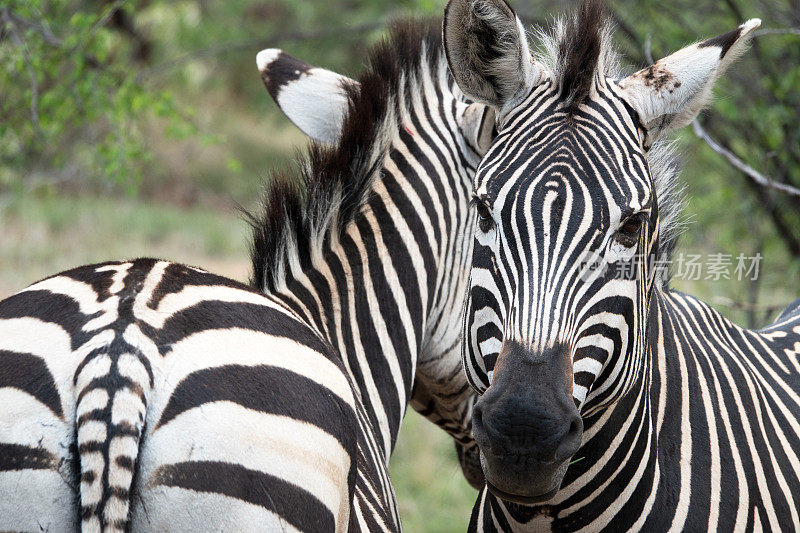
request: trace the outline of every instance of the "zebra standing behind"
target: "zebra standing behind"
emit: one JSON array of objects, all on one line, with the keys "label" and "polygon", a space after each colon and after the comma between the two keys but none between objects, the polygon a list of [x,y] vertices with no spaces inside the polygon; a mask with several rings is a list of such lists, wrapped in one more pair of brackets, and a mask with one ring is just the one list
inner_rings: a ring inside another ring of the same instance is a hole
[{"label": "zebra standing behind", "polygon": [[276,175],[268,188],[262,215],[252,217],[254,289],[191,267],[150,259],[86,266],[49,277],[0,303],[0,529],[27,530],[137,530],[180,530],[393,531],[401,529],[387,466],[408,401],[447,430],[462,444],[462,458],[471,454],[470,419],[474,395],[462,373],[459,351],[461,301],[466,291],[473,217],[469,215],[469,190],[476,166],[492,135],[491,109],[465,101],[448,71],[437,24],[413,23],[394,25],[390,37],[371,52],[369,69],[356,82],[309,66],[275,50],[263,51],[257,59],[268,89],[284,111],[309,135],[330,145],[312,144],[299,179]]},{"label": "zebra standing behind", "polygon": [[626,78],[620,74],[603,8],[598,2],[584,2],[577,15],[558,22],[552,35],[540,34],[541,52],[532,56],[519,20],[503,0],[449,0],[444,21],[445,44],[452,73],[467,96],[496,107],[499,133],[479,166],[473,187],[478,219],[464,326],[464,361],[470,382],[482,394],[474,407],[473,428],[487,482],[472,513],[471,530],[659,530],[800,530],[800,299],[767,328],[755,332],[734,325],[702,301],[669,289],[669,279],[663,269],[675,247],[675,218],[681,207],[668,147],[659,139],[692,121],[709,100],[713,84],[743,49],[760,20],[754,19],[723,35],[689,46]]}]

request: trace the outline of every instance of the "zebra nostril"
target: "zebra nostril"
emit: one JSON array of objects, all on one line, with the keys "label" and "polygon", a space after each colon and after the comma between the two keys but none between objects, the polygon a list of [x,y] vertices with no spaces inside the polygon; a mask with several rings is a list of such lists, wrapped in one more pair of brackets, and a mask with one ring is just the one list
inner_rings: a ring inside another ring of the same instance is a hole
[{"label": "zebra nostril", "polygon": [[569,427],[556,451],[556,459],[561,462],[576,453],[580,446],[582,439],[583,423],[581,417],[577,414],[572,416]]},{"label": "zebra nostril", "polygon": [[570,425],[570,428],[568,434],[572,434],[576,433],[581,430],[580,429],[579,424],[579,419],[577,420],[573,420]]},{"label": "zebra nostril", "polygon": [[473,411],[472,429],[475,440],[481,448],[488,449],[489,445],[489,440],[483,419],[483,412],[480,406],[476,404]]}]

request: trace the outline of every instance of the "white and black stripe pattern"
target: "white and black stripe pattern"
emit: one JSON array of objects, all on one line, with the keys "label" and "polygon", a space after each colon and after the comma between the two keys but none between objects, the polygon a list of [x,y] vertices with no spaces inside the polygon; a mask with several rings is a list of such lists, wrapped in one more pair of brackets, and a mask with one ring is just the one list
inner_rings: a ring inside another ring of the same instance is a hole
[{"label": "white and black stripe pattern", "polygon": [[[701,301],[668,289],[668,279],[654,268],[668,258],[674,245],[675,179],[657,137],[690,121],[707,101],[713,82],[741,51],[758,20],[749,21],[727,34],[692,45],[629,77],[619,76],[601,4],[586,1],[575,16],[557,24],[554,37],[544,37],[545,58],[532,60],[534,74],[519,78],[515,98],[498,102],[499,133],[475,174],[475,201],[478,214],[469,296],[465,306],[464,359],[470,381],[482,395],[475,404],[473,426],[487,483],[474,508],[470,528],[474,531],[608,530],[797,530],[800,526],[800,324],[796,303],[764,331],[740,329]],[[486,30],[475,36],[457,32],[460,22],[446,17],[445,40],[453,69],[457,65],[489,83],[502,78],[508,95],[511,76],[492,77],[466,53],[471,39],[486,39]],[[513,27],[514,16],[500,0],[450,0],[449,15],[494,10],[505,28]],[[476,84],[466,75],[457,78],[468,95]]]},{"label": "white and black stripe pattern", "polygon": [[[468,214],[469,186],[486,136],[492,134],[486,106],[466,102],[448,72],[437,30],[426,24],[423,38],[401,25],[392,29],[392,41],[372,51],[370,72],[355,80],[341,79],[341,90],[349,95],[351,105],[335,147],[313,145],[299,180],[280,180],[265,197],[263,214],[251,218],[255,230],[254,281],[264,291],[272,292],[327,335],[359,382],[370,421],[381,430],[381,448],[390,451],[397,434],[404,406],[408,402],[474,453],[474,444],[469,431],[469,414],[473,397],[452,354],[459,353],[460,305],[466,286],[466,266],[470,255],[472,218]],[[273,62],[288,61],[278,74],[261,71],[268,89],[284,109],[297,108],[307,100],[308,79],[320,70],[270,49],[261,53]],[[389,355],[386,359],[368,359],[374,347]],[[273,79],[284,70],[291,71],[282,86]],[[330,142],[329,134],[319,140]]]},{"label": "white and black stripe pattern", "polygon": [[[70,530],[80,525],[86,531],[125,529],[205,529],[214,524],[252,528],[254,523],[309,530],[348,522],[347,482],[356,476],[358,410],[348,378],[323,340],[282,306],[243,285],[179,264],[146,259],[83,267],[44,280],[0,303],[0,329],[3,333],[0,381],[8,408],[3,410],[0,462],[0,528],[18,530]],[[289,391],[303,391],[293,402],[275,400]],[[321,417],[325,410],[338,416],[338,425]],[[301,401],[315,402],[319,410],[303,410]],[[298,500],[304,502],[304,512],[295,511]]]},{"label": "white and black stripe pattern", "polygon": [[568,467],[558,494],[539,505],[522,505],[498,498],[484,488],[473,511],[470,531],[608,530],[797,530],[800,487],[800,434],[798,396],[800,385],[800,319],[795,302],[793,311],[761,331],[749,331],[732,324],[711,307],[685,294],[656,290],[653,296],[648,322],[647,348],[629,392],[608,408],[583,416],[584,432],[582,445],[573,457],[579,460]]},{"label": "white and black stripe pattern", "polygon": [[256,290],[191,267],[149,259],[89,266],[58,274],[0,302],[0,397],[4,406],[0,416],[0,530],[206,530],[393,531],[401,528],[386,466],[408,401],[454,436],[470,476],[477,476],[469,424],[474,396],[459,368],[460,302],[465,292],[473,220],[468,214],[469,187],[478,159],[472,130],[480,127],[483,106],[465,102],[448,74],[436,25],[413,24],[394,27],[392,37],[372,54],[370,69],[348,95],[349,110],[338,145],[312,147],[302,191],[278,178],[268,192],[263,216],[253,217],[256,233],[253,251]]}]

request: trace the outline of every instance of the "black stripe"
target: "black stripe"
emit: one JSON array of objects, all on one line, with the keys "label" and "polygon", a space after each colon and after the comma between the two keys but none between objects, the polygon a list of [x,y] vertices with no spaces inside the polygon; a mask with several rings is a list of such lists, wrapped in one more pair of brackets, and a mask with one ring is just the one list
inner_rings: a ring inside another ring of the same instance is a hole
[{"label": "black stripe", "polygon": [[280,516],[293,526],[302,531],[335,531],[335,518],[328,508],[307,491],[284,480],[266,473],[248,469],[240,465],[211,461],[197,461],[172,464],[159,467],[151,478],[149,484],[184,488],[200,492],[221,494],[260,506]]},{"label": "black stripe", "polygon": [[315,425],[338,439],[345,449],[351,449],[357,425],[353,409],[327,388],[303,376],[282,368],[262,365],[258,366],[228,365],[219,367],[202,369],[189,375],[178,384],[156,425],[156,430],[184,412],[211,402],[228,401],[261,412],[284,416]]},{"label": "black stripe", "polygon": [[9,387],[21,390],[29,394],[48,407],[53,414],[61,420],[64,419],[61,403],[54,379],[43,359],[31,354],[0,350],[0,388]]},{"label": "black stripe", "polygon": [[[180,292],[187,287],[192,286],[225,287],[249,293],[261,294],[247,285],[218,275],[206,272],[200,272],[186,265],[177,263],[169,263],[164,272],[163,276],[154,291],[151,298],[147,303],[148,307],[155,309],[166,296]],[[146,263],[147,268],[142,270],[149,272],[154,264]],[[142,260],[137,260],[137,267]]]},{"label": "black stripe", "polygon": [[16,444],[4,443],[0,443],[0,471],[12,471],[28,469],[56,469],[59,463],[59,459],[53,454],[42,448],[34,448]]},{"label": "black stripe", "polygon": [[741,27],[738,27],[726,33],[706,40],[698,44],[698,48],[716,46],[721,48],[720,59],[724,58],[731,46],[738,40],[741,33]]},{"label": "black stripe", "polygon": [[304,62],[285,53],[281,52],[276,58],[265,66],[264,70],[261,71],[261,77],[271,97],[278,103],[278,97],[283,87],[290,83],[299,79],[313,68]]},{"label": "black stripe", "polygon": [[15,294],[0,302],[0,319],[33,318],[44,322],[57,324],[71,335],[71,347],[74,351],[98,332],[84,332],[80,330],[87,321],[100,316],[100,312],[88,315],[81,313],[78,302],[68,296],[57,294],[44,290],[33,290]]},{"label": "black stripe", "polygon": [[168,351],[168,347],[195,333],[207,330],[233,328],[248,329],[283,338],[289,338],[331,359],[331,349],[315,332],[295,319],[276,309],[262,305],[240,302],[228,302],[209,300],[200,303],[177,313],[168,319],[157,335],[158,343]]}]

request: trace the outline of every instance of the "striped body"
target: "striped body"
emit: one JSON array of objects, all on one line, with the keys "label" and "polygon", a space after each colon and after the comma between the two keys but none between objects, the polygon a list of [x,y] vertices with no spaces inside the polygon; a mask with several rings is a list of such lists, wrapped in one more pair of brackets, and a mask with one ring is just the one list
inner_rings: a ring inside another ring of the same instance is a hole
[{"label": "striped body", "polygon": [[[4,400],[0,462],[0,529],[67,531],[79,525],[85,530],[124,529],[131,503],[131,528],[139,530],[203,530],[216,523],[218,528],[271,529],[330,530],[347,523],[350,505],[347,489],[355,484],[357,464],[373,464],[358,454],[368,449],[349,378],[330,348],[314,331],[277,302],[233,281],[178,264],[146,259],[83,267],[51,277],[0,303],[2,354],[0,361]],[[294,390],[304,394],[293,401],[276,401],[275,396]],[[303,410],[300,401],[314,402],[315,410]],[[306,511],[296,512],[297,501],[305,501]],[[24,492],[11,491],[13,486],[26,487]]]},{"label": "striped body", "polygon": [[301,177],[286,183],[275,177],[265,200],[264,214],[254,218],[254,289],[190,267],[148,259],[83,267],[51,277],[0,303],[0,392],[12,407],[0,413],[0,530],[68,529],[209,530],[395,531],[401,529],[387,465],[408,402],[453,435],[463,456],[475,454],[469,426],[474,395],[463,376],[459,354],[460,306],[466,287],[472,217],[468,215],[468,191],[479,156],[470,138],[480,106],[466,103],[447,72],[437,28],[414,24],[394,28],[392,39],[371,55],[372,68],[348,95],[349,109],[337,147],[313,146]]}]

